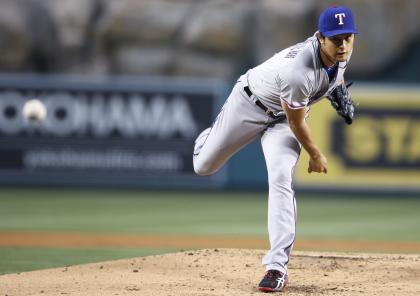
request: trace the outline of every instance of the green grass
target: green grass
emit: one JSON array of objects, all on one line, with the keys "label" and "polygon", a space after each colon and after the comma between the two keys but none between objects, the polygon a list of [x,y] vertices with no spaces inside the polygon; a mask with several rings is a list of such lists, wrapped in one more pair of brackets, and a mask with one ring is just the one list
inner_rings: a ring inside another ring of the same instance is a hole
[{"label": "green grass", "polygon": [[306,238],[345,239],[372,240],[420,242],[420,199],[406,198],[399,197],[382,199],[378,198],[357,197],[348,199],[334,198],[323,199],[319,198],[305,198],[298,206],[299,217],[298,230],[298,236]]},{"label": "green grass", "polygon": [[[266,215],[267,199],[265,193],[219,193],[118,191],[76,190],[4,190],[0,191],[0,230],[96,232],[103,233],[227,235],[266,236]],[[322,198],[318,196],[298,196],[298,236],[306,238],[340,238],[374,240],[395,240],[420,241],[420,199],[388,198],[384,199],[360,197],[356,198]]]},{"label": "green grass", "polygon": [[138,257],[169,252],[172,250],[158,249],[139,249],[121,248],[117,249],[111,248],[78,248],[74,249],[70,248],[39,248],[17,247],[4,247],[0,249],[0,274],[14,273],[19,272],[67,266],[88,263],[99,262],[118,259]]},{"label": "green grass", "polygon": [[264,194],[260,194],[260,198],[255,194],[250,195],[213,193],[212,194],[196,193],[167,192],[163,193],[107,191],[61,191],[53,190],[49,191],[35,190],[1,190],[0,195],[0,230],[33,230],[90,232],[111,233],[145,233],[170,234],[174,233],[193,234],[224,234],[265,235],[265,209],[266,198]]},{"label": "green grass", "polygon": [[[177,234],[267,237],[266,223],[267,219],[267,193],[175,192],[163,192],[100,190],[78,190],[0,189],[0,231],[29,231],[84,232],[134,234]],[[327,197],[298,195],[298,219],[297,234],[298,238],[397,241],[420,242],[420,199],[398,197],[392,198],[344,197]],[[160,253],[165,250],[137,249],[90,249],[16,248],[0,248],[0,273],[14,272],[89,262]]]}]

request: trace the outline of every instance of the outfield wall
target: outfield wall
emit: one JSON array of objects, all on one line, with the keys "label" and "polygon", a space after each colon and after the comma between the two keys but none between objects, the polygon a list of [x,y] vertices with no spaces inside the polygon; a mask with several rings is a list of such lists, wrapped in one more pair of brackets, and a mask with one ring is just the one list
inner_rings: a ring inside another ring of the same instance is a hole
[{"label": "outfield wall", "polygon": [[[4,76],[0,77],[0,183],[7,185],[71,185],[120,186],[154,188],[265,189],[267,185],[265,164],[258,139],[232,158],[226,167],[212,177],[196,177],[192,169],[193,140],[201,130],[210,125],[217,114],[229,90],[225,83],[213,80],[125,77],[100,78],[67,76]],[[304,151],[296,170],[296,187],[303,189],[332,190],[388,190],[420,192],[420,88],[406,85],[387,85],[355,83],[350,92],[357,104],[354,123],[350,126],[346,125],[325,100],[313,106],[308,119],[316,141],[329,159],[329,174],[306,174],[308,157]],[[35,97],[42,99],[49,110],[47,118],[44,122],[35,124],[25,121],[21,113],[24,102]]]},{"label": "outfield wall", "polygon": [[[11,185],[29,184],[34,185],[49,185],[155,187],[167,188],[178,187],[206,187],[219,188],[224,186],[226,178],[223,169],[220,174],[205,179],[196,177],[192,167],[192,149],[194,140],[199,132],[210,125],[220,105],[224,84],[217,80],[189,79],[168,79],[156,77],[145,78],[133,77],[104,77],[7,75],[0,77],[0,183]],[[22,108],[26,101],[33,98],[39,98],[47,107],[47,118],[41,122],[29,122],[22,114]]]},{"label": "outfield wall", "polygon": [[420,88],[397,85],[379,85],[357,84],[350,91],[357,104],[354,123],[348,127],[335,113],[329,106],[329,102],[325,100],[312,108],[309,119],[309,123],[312,129],[316,140],[322,150],[327,154],[329,162],[329,173],[325,175],[306,173],[308,157],[304,152],[296,172],[297,185],[311,187],[358,188],[371,190],[376,189],[410,191],[420,191]]}]

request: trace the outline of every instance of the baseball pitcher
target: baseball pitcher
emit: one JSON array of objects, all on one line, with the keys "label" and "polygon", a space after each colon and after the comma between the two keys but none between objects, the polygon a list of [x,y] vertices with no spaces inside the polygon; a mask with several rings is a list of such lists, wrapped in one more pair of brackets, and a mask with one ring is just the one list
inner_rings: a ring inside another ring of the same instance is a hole
[{"label": "baseball pitcher", "polygon": [[195,141],[193,161],[195,173],[202,176],[214,173],[235,153],[254,139],[260,137],[267,168],[269,181],[268,226],[270,249],[263,259],[266,272],[259,285],[259,290],[267,292],[283,291],[288,282],[287,267],[295,238],[296,214],[296,202],[293,187],[293,171],[298,159],[302,146],[310,156],[307,172],[327,173],[328,169],[327,159],[314,141],[309,127],[305,121],[311,105],[325,98],[329,99],[332,105],[348,124],[352,123],[354,110],[353,103],[345,85],[343,76],[351,56],[355,37],[357,31],[351,10],[346,7],[329,7],[320,14],[318,31],[304,42],[292,46],[281,51],[263,63],[251,69],[239,78],[213,125],[202,132]]}]

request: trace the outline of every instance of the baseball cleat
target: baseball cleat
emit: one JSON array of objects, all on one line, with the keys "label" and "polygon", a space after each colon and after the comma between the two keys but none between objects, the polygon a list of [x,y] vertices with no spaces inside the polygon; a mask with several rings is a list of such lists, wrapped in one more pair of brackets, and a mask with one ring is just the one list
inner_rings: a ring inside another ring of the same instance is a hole
[{"label": "baseball cleat", "polygon": [[268,270],[259,284],[258,289],[263,292],[279,292],[284,291],[288,282],[288,278],[287,274],[285,274],[277,270]]}]

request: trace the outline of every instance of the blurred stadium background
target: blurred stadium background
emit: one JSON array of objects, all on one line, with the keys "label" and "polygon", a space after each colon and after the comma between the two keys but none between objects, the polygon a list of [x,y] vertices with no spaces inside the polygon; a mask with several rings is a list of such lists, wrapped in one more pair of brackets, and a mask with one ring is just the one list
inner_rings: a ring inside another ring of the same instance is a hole
[{"label": "blurred stadium background", "polygon": [[[331,4],[347,5],[353,9],[359,31],[346,80],[356,81],[351,92],[358,104],[355,123],[347,128],[325,101],[315,106],[309,119],[318,142],[329,158],[330,172],[326,177],[305,174],[307,158],[303,155],[296,173],[296,187],[299,213],[297,249],[373,252],[420,253],[420,14],[420,2],[414,0],[354,1],[276,0],[153,0],[0,0],[0,274],[96,261],[177,251],[182,249],[228,247],[267,248],[266,219],[266,172],[259,142],[254,142],[232,159],[220,172],[210,177],[197,177],[193,174],[191,154],[194,137],[213,120],[237,76],[281,49],[307,38],[316,30],[318,13]],[[24,102],[35,97],[43,101],[48,107],[48,118],[40,123],[27,123],[21,113]]]}]

